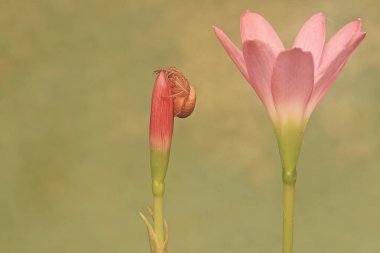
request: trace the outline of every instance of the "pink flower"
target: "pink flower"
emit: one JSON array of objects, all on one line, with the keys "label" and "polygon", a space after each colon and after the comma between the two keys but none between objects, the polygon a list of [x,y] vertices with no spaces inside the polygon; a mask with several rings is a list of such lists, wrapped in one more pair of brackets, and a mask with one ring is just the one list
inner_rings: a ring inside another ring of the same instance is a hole
[{"label": "pink flower", "polygon": [[274,123],[282,125],[290,123],[305,126],[312,112],[343,68],[349,57],[366,35],[361,29],[362,22],[360,19],[350,22],[341,29],[325,44],[325,18],[322,13],[318,13],[313,16],[303,25],[296,38],[291,49],[285,49],[277,34],[268,22],[258,14],[247,11],[241,15],[240,26],[242,45],[242,50],[235,46],[220,28],[214,27],[214,32],[230,57],[243,75],[251,85],[266,108]]}]

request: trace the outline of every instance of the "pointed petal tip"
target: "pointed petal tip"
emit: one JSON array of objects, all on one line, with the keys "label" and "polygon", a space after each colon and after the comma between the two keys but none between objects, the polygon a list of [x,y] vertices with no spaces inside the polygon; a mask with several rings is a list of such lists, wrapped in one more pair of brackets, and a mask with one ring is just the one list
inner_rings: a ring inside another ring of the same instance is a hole
[{"label": "pointed petal tip", "polygon": [[219,41],[222,45],[225,50],[235,64],[243,75],[248,81],[248,77],[246,67],[243,56],[241,51],[228,37],[222,30],[215,26],[213,26],[213,29],[216,36]]},{"label": "pointed petal tip", "polygon": [[353,40],[358,40],[360,42],[366,37],[367,33],[368,32],[361,32],[361,31],[357,33],[352,39]]},{"label": "pointed petal tip", "polygon": [[325,17],[325,16],[323,12],[317,12],[317,13],[312,16],[312,17],[317,18],[322,18],[324,21]]},{"label": "pointed petal tip", "polygon": [[349,26],[351,24],[355,27],[357,31],[360,31],[362,27],[362,20],[361,18],[357,18],[357,19],[347,24]]},{"label": "pointed petal tip", "polygon": [[268,21],[264,17],[257,13],[253,12],[246,12],[242,14],[240,21],[241,40],[243,42],[247,40],[260,40],[270,44],[276,53],[276,54],[284,49],[283,43],[274,29]]},{"label": "pointed petal tip", "polygon": [[356,22],[358,23],[359,31],[362,29],[363,21],[363,19],[361,18],[357,18]]},{"label": "pointed petal tip", "polygon": [[156,76],[156,80],[160,80],[165,77],[165,73],[166,73],[164,69],[158,69],[154,71],[153,70],[153,74],[157,75]]},{"label": "pointed petal tip", "polygon": [[362,18],[357,18],[356,21],[358,25],[359,30],[361,30],[362,26]]},{"label": "pointed petal tip", "polygon": [[225,36],[224,32],[218,27],[213,25],[212,28],[217,37],[224,36]]},{"label": "pointed petal tip", "polygon": [[319,15],[322,19],[323,23],[327,22],[324,20],[326,19],[324,13],[320,12]]},{"label": "pointed petal tip", "polygon": [[320,12],[319,12],[315,14],[308,20],[314,20],[312,21],[319,20],[317,21],[321,22],[322,25],[325,25],[326,21],[325,22],[325,17],[324,13]]},{"label": "pointed petal tip", "polygon": [[213,31],[217,38],[222,42],[226,36],[222,30],[218,27],[216,26],[212,26]]},{"label": "pointed petal tip", "polygon": [[325,42],[326,29],[326,25],[325,16],[322,12],[318,12],[309,18],[304,24],[298,33],[296,39],[294,40],[293,47],[300,48],[304,51],[311,52],[313,56],[314,63],[315,69],[319,64]]},{"label": "pointed petal tip", "polygon": [[265,19],[264,17],[259,14],[255,12],[253,12],[248,9],[246,9],[241,15],[240,20],[242,20],[244,18],[249,18],[249,16],[251,16],[257,18]]},{"label": "pointed petal tip", "polygon": [[243,16],[248,14],[252,12],[248,9],[247,9],[244,11],[243,12],[241,15],[242,18]]}]

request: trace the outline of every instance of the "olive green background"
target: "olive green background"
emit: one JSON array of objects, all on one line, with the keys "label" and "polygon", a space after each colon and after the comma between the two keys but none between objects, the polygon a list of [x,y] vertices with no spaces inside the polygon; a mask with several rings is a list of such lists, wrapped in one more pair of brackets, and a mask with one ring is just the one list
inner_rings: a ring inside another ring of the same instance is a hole
[{"label": "olive green background", "polygon": [[213,34],[212,25],[220,26],[235,42],[239,42],[239,16],[246,8],[266,16],[289,48],[298,30],[311,15],[320,11],[325,12],[329,37],[347,22],[362,16],[367,37],[353,56],[336,82],[314,112],[306,133],[299,165],[295,229],[295,253],[380,252],[380,97],[380,6],[377,0],[324,1],[231,1],[209,0],[187,1],[121,1],[59,0],[11,1],[1,0],[0,5],[0,252],[9,253],[97,253],[137,253],[149,251],[146,230],[137,213],[151,204],[148,135],[150,100],[154,79],[153,70],[174,65],[184,72],[197,91],[198,101],[193,115],[185,120],[175,119],[171,159],[167,177],[166,212],[171,234],[169,251],[175,253],[281,252],[281,201],[282,195],[280,162],[272,125],[257,97],[230,60]]}]

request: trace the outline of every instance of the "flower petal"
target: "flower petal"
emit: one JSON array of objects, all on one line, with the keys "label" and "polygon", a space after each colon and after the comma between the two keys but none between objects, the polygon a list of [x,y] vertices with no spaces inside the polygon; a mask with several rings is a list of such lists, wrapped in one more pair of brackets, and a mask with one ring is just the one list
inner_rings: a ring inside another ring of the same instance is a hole
[{"label": "flower petal", "polygon": [[248,82],[248,76],[245,62],[244,61],[243,55],[240,49],[236,47],[234,43],[228,38],[222,30],[217,27],[213,26],[213,29],[217,37],[227,53],[235,64],[246,79]]},{"label": "flower petal", "polygon": [[315,70],[318,68],[323,49],[325,41],[325,16],[321,13],[317,13],[310,18],[303,26],[299,32],[294,42],[293,47],[297,47],[302,49],[304,51],[308,51],[312,53],[313,57]]},{"label": "flower petal", "polygon": [[317,74],[313,93],[306,111],[306,116],[309,117],[316,106],[319,102],[321,98],[325,95],[327,91],[333,82],[337,77],[343,68],[349,57],[352,53],[358,46],[364,38],[367,33],[359,32],[354,34],[351,40],[344,44],[339,46],[341,49],[339,53],[335,55],[335,57],[329,61],[322,62],[318,70]]},{"label": "flower petal", "polygon": [[247,68],[249,80],[250,83],[263,103],[267,109],[271,116],[275,116],[276,112],[273,101],[270,85],[273,67],[275,60],[275,54],[272,49],[269,45],[261,41],[255,41],[249,40],[244,42],[243,47],[243,53]]},{"label": "flower petal", "polygon": [[312,93],[314,81],[314,66],[312,54],[309,52],[305,52],[298,48],[294,48],[281,52],[278,56],[274,66],[272,77],[272,93],[275,106],[281,122],[284,123],[290,121],[294,121],[297,123],[302,123],[304,119],[304,112],[310,97]]},{"label": "flower petal", "polygon": [[242,43],[243,45],[246,40],[259,40],[266,43],[271,46],[277,56],[279,52],[285,50],[282,42],[275,31],[272,27],[263,17],[256,13],[245,11],[241,16],[240,23],[240,27]]},{"label": "flower petal", "polygon": [[334,35],[329,41],[326,45],[323,51],[321,60],[320,65],[325,64],[327,64],[324,62],[330,62],[344,49],[346,45],[353,37],[356,33],[360,32],[362,24],[361,18],[351,22],[347,24],[336,33]]}]

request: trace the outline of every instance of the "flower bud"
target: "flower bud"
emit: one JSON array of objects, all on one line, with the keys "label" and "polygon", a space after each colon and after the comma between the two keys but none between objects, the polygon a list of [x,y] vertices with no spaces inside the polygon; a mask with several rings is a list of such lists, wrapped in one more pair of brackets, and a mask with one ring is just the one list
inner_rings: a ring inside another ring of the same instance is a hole
[{"label": "flower bud", "polygon": [[169,161],[171,141],[172,140],[173,124],[174,117],[173,112],[173,100],[171,96],[170,83],[166,75],[165,71],[162,70],[158,72],[153,91],[152,98],[150,121],[150,159],[152,178],[152,183],[153,193],[156,195],[162,195],[164,191],[164,181]]}]

